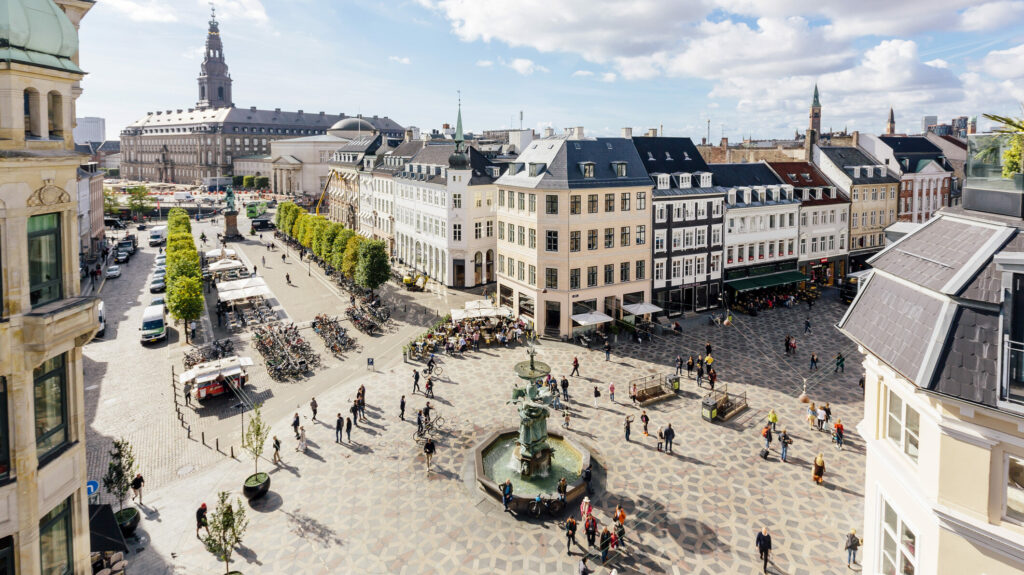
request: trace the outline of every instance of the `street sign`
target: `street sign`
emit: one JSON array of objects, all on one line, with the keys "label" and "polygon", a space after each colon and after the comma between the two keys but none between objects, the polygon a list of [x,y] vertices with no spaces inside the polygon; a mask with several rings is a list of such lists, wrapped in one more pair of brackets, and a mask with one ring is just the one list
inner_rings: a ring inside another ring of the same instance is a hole
[{"label": "street sign", "polygon": [[95,480],[91,480],[86,482],[87,491],[87,495],[90,496],[94,494],[98,491],[99,487],[99,483]]}]

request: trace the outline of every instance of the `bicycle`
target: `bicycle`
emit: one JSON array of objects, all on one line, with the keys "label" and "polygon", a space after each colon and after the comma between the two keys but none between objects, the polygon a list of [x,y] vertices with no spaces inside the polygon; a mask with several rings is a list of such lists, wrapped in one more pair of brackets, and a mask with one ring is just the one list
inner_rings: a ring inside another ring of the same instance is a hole
[{"label": "bicycle", "polygon": [[531,515],[538,519],[545,510],[549,515],[554,516],[559,514],[565,509],[565,502],[560,499],[544,499],[539,496],[529,504],[528,509]]}]

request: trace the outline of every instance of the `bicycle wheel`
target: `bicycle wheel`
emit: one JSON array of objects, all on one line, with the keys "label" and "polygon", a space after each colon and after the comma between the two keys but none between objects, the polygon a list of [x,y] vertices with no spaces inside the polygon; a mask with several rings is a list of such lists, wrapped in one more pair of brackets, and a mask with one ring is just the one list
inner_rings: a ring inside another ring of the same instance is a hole
[{"label": "bicycle wheel", "polygon": [[548,510],[551,515],[556,515],[560,513],[564,510],[565,504],[562,500],[556,498],[550,502],[548,506]]},{"label": "bicycle wheel", "polygon": [[436,366],[431,374],[432,375],[441,376],[443,373],[443,368],[439,366]]},{"label": "bicycle wheel", "polygon": [[529,510],[529,513],[535,517],[540,517],[543,508],[541,503],[535,500],[530,502],[528,510]]},{"label": "bicycle wheel", "polygon": [[442,416],[437,416],[431,423],[431,427],[434,429],[438,429],[445,425],[445,420]]}]

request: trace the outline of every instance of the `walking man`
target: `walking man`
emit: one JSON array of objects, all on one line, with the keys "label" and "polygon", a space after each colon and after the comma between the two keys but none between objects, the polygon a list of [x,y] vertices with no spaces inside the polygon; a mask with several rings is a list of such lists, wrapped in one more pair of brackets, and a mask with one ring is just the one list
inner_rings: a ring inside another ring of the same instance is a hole
[{"label": "walking man", "polygon": [[812,353],[810,361],[810,370],[813,371],[817,369],[818,362],[818,358],[816,354],[817,353]]},{"label": "walking man", "polygon": [[583,474],[583,478],[586,484],[588,494],[593,494],[593,491],[591,483],[592,481],[592,463],[588,463],[588,466],[584,469]]},{"label": "walking man", "polygon": [[626,416],[624,423],[624,429],[625,439],[628,443],[630,441],[631,425],[631,416]]},{"label": "walking man", "polygon": [[406,400],[404,394],[401,398],[400,403],[400,420],[404,421],[404,414],[406,407]]},{"label": "walking man", "polygon": [[337,414],[336,425],[336,442],[341,443],[343,438],[344,424],[344,418],[340,412]]},{"label": "walking man", "polygon": [[835,361],[835,366],[834,373],[842,371],[844,374],[845,370],[845,358],[841,352],[836,354]]},{"label": "walking man", "polygon": [[276,434],[273,438],[273,444],[272,442],[273,449],[273,453],[272,462],[278,465],[282,463],[280,452],[281,443]]},{"label": "walking man", "polygon": [[423,411],[418,409],[417,414],[417,435],[422,435],[423,431]]},{"label": "walking man", "polygon": [[604,347],[604,349],[606,357],[606,361],[609,361],[610,357],[611,346],[610,342],[606,340]]},{"label": "walking man", "polygon": [[850,533],[848,534],[845,546],[845,550],[847,551],[847,564],[849,569],[854,564],[856,564],[856,554],[862,541],[857,537],[855,529],[851,529]]},{"label": "walking man", "polygon": [[134,501],[138,497],[138,503],[142,506],[142,489],[144,485],[144,481],[143,477],[140,472],[135,477],[131,482],[131,486],[133,493],[132,500]]},{"label": "walking man", "polygon": [[567,554],[567,555],[571,555],[571,549],[573,544],[578,544],[575,539],[577,527],[577,522],[571,515],[566,521]]},{"label": "walking man", "polygon": [[295,435],[296,439],[299,439],[299,433],[300,419],[297,411],[294,415],[292,425]]},{"label": "walking man", "polygon": [[510,480],[506,480],[506,482],[502,486],[502,500],[504,511],[509,512],[509,505],[512,500],[513,491],[513,487]]},{"label": "walking man", "polygon": [[683,365],[683,361],[681,357],[681,355],[677,355],[676,362],[676,366],[675,375],[681,375]]},{"label": "walking man", "polygon": [[643,432],[644,436],[648,436],[648,427],[650,419],[645,410],[643,410],[640,419],[642,423],[643,427]]},{"label": "walking man", "polygon": [[786,462],[788,455],[788,448],[792,441],[792,440],[788,434],[786,428],[783,428],[782,432],[779,434],[780,448],[781,451],[780,458],[782,462]]},{"label": "walking man", "polygon": [[580,376],[579,371],[579,363],[578,358],[574,356],[572,364],[573,368],[570,374],[570,375],[575,376]]},{"label": "walking man", "polygon": [[310,403],[310,407],[312,412],[312,421],[316,421],[318,405],[315,399],[316,398],[312,398]]},{"label": "walking man", "polygon": [[353,403],[349,410],[351,414],[353,420],[355,420],[355,424],[358,428],[358,412],[359,414],[358,400],[353,400]]},{"label": "walking man", "polygon": [[667,453],[672,454],[673,441],[675,436],[675,432],[670,422],[664,431],[665,447]]},{"label": "walking man", "polygon": [[811,324],[809,320],[810,319],[805,319],[804,326],[804,334],[810,333],[811,331]]},{"label": "walking man", "polygon": [[585,520],[585,532],[589,547],[594,547],[597,536],[597,521],[592,514],[588,514]]},{"label": "walking man", "polygon": [[414,369],[413,372],[413,376],[414,384],[412,393],[414,394],[420,391],[419,384],[420,375],[419,371]]},{"label": "walking man", "polygon": [[703,361],[699,361],[697,367],[697,384],[699,388],[702,384],[704,372],[704,365]]},{"label": "walking man", "polygon": [[208,537],[211,535],[208,527],[207,512],[207,504],[203,502],[196,512],[196,534],[197,538],[200,538],[199,531],[205,527]]},{"label": "walking man", "polygon": [[569,385],[569,380],[564,375],[561,381],[561,385],[563,400],[567,402],[569,399],[568,391]]},{"label": "walking man", "polygon": [[430,471],[430,467],[432,458],[436,451],[436,448],[433,439],[428,437],[424,445],[423,450],[425,455],[426,461],[426,472],[429,476]]},{"label": "walking man", "polygon": [[772,548],[772,540],[767,528],[768,527],[763,527],[756,537],[755,545],[763,562],[763,572],[767,574],[767,566]]}]

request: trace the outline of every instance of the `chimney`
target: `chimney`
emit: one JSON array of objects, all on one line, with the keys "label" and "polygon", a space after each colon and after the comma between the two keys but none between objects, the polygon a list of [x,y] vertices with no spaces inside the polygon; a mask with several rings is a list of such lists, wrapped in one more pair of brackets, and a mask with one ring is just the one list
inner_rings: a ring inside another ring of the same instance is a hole
[{"label": "chimney", "polygon": [[624,138],[632,138],[632,128],[630,127],[623,127],[621,133],[621,137]]},{"label": "chimney", "polygon": [[411,142],[413,139],[413,130],[409,129],[405,129],[405,134],[404,141],[407,142]]},{"label": "chimney", "polygon": [[582,126],[577,126],[574,130],[574,139],[584,139],[584,127]]},{"label": "chimney", "polygon": [[720,144],[721,148],[726,149],[728,148],[728,139],[727,137],[723,137],[721,138],[721,142]]},{"label": "chimney", "polygon": [[303,110],[301,108],[297,113],[298,115],[302,115],[303,114]]},{"label": "chimney", "polygon": [[183,110],[181,109],[177,109],[177,111],[175,111],[179,114],[182,113]]},{"label": "chimney", "polygon": [[657,130],[656,128],[652,128],[647,131],[646,136],[649,137],[657,137]]},{"label": "chimney", "polygon": [[545,127],[543,131],[543,137],[548,138],[553,137],[554,133],[554,131],[553,127],[548,126],[550,127]]},{"label": "chimney", "polygon": [[256,107],[255,106],[251,106],[250,109],[250,111],[256,111]]},{"label": "chimney", "polygon": [[322,117],[325,116],[325,112],[324,111],[320,111],[318,115]]},{"label": "chimney", "polygon": [[805,161],[810,162],[812,158],[813,147],[818,143],[818,132],[813,129],[808,129],[806,133],[804,145],[805,151]]},{"label": "chimney", "polygon": [[857,148],[859,147],[859,131],[855,130],[852,134],[852,147]]},{"label": "chimney", "polygon": [[702,146],[706,146],[707,144],[707,139],[706,137],[702,137],[701,140],[701,144]]}]

